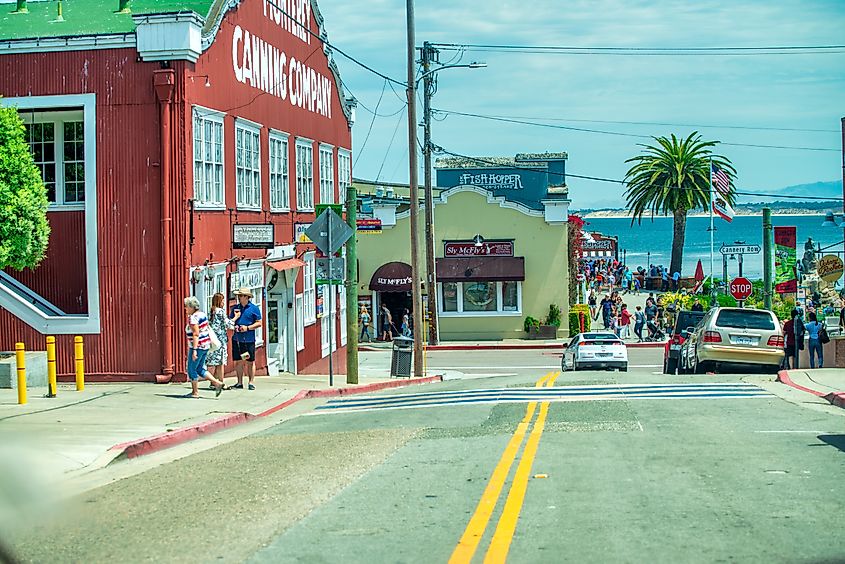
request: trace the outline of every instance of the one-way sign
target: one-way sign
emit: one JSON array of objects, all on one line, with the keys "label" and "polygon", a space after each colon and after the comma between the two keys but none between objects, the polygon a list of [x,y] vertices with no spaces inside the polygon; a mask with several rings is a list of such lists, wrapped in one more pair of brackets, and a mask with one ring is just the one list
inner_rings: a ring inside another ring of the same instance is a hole
[{"label": "one-way sign", "polygon": [[354,232],[333,209],[328,208],[319,216],[305,232],[305,234],[325,255],[331,255],[341,248]]},{"label": "one-way sign", "polygon": [[725,245],[723,244],[720,249],[720,253],[725,255],[730,254],[759,254],[761,251],[761,247],[758,245]]}]

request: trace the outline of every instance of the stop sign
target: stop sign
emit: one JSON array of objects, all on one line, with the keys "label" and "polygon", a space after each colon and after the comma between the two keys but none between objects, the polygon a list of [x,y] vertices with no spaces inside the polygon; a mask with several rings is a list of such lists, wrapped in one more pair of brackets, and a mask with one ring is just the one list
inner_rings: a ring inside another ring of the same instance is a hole
[{"label": "stop sign", "polygon": [[736,277],[730,284],[729,289],[730,293],[736,300],[741,301],[746,299],[752,294],[752,284],[746,277]]}]

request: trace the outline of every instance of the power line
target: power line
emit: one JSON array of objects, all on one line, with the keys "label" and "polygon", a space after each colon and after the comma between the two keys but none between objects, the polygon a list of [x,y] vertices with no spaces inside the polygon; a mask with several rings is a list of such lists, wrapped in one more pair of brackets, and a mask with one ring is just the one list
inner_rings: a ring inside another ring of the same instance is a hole
[{"label": "power line", "polygon": [[[435,152],[473,161],[478,163],[490,165],[502,168],[511,168],[533,172],[548,173],[546,174],[555,175],[565,178],[567,176],[580,179],[612,183],[624,185],[627,184],[625,180],[575,174],[570,172],[556,173],[544,168],[531,167],[498,163],[490,160],[465,155],[449,151],[441,147],[434,145]],[[806,201],[828,201],[841,202],[842,198],[810,196],[804,196],[734,190],[734,194],[738,195],[792,199]]]},{"label": "power line", "polygon": [[[448,115],[455,115],[480,119],[555,129],[625,137],[648,139],[653,139],[653,136],[614,131],[585,128],[546,123],[517,119],[498,117],[487,115],[432,108],[432,112],[437,112]],[[838,153],[839,149],[812,147],[806,147],[740,143],[724,142],[720,141],[720,145],[743,147],[774,149],[799,150],[814,151],[834,151]]]},{"label": "power line", "polygon": [[[840,131],[836,129],[822,129],[755,126],[708,124],[693,124],[661,122],[606,120],[585,119],[562,117],[543,117],[511,115],[490,115],[491,118],[500,118],[520,120],[543,120],[565,122],[610,124],[623,125],[636,125],[684,127],[723,129],[752,130],[794,132],[831,133],[839,133]],[[449,110],[441,110],[440,111],[446,112]]]},{"label": "power line", "polygon": [[845,53],[845,45],[784,46],[732,47],[627,47],[593,46],[589,47],[567,46],[527,45],[434,43],[436,47],[446,50],[460,49],[475,52],[497,52],[506,53],[510,52],[536,54],[605,55],[638,56],[703,56],[774,55],[831,54]]},{"label": "power line", "polygon": [[385,80],[378,100],[376,104],[375,109],[372,113],[372,119],[365,137],[361,147],[357,152],[355,160],[353,162],[353,168],[360,158],[365,148],[373,128],[376,119],[379,106],[383,98],[386,88],[389,83]]},{"label": "power line", "polygon": [[391,149],[400,125],[404,119],[404,115],[402,115],[397,122],[392,135],[386,152],[376,176],[376,182],[378,181]]}]

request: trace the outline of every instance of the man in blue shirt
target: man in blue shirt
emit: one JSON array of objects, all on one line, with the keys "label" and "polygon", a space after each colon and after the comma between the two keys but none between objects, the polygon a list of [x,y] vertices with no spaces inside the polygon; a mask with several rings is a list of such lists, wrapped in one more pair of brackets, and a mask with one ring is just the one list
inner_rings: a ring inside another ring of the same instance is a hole
[{"label": "man in blue shirt", "polygon": [[679,285],[680,273],[679,271],[675,271],[672,276],[673,288],[676,291],[680,290],[679,289]]},{"label": "man in blue shirt", "polygon": [[248,390],[255,390],[254,382],[255,372],[255,348],[256,342],[255,329],[262,327],[262,318],[260,308],[251,302],[252,292],[247,288],[241,288],[235,292],[239,303],[232,308],[230,318],[234,320],[235,325],[232,340],[232,355],[236,365],[237,383],[233,388],[242,390],[244,373],[246,370],[248,377]]}]

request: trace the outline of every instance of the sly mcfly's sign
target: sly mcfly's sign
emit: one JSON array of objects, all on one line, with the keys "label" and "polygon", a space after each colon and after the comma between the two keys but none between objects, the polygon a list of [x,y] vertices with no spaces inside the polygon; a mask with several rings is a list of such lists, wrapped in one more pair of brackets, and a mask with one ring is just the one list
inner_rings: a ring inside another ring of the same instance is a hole
[{"label": "sly mcfly's sign", "polygon": [[277,97],[283,100],[288,100],[292,106],[296,106],[331,119],[333,81],[293,57],[288,58],[287,54],[258,36],[237,25],[233,28],[232,45],[232,61],[235,77],[237,81]]}]

